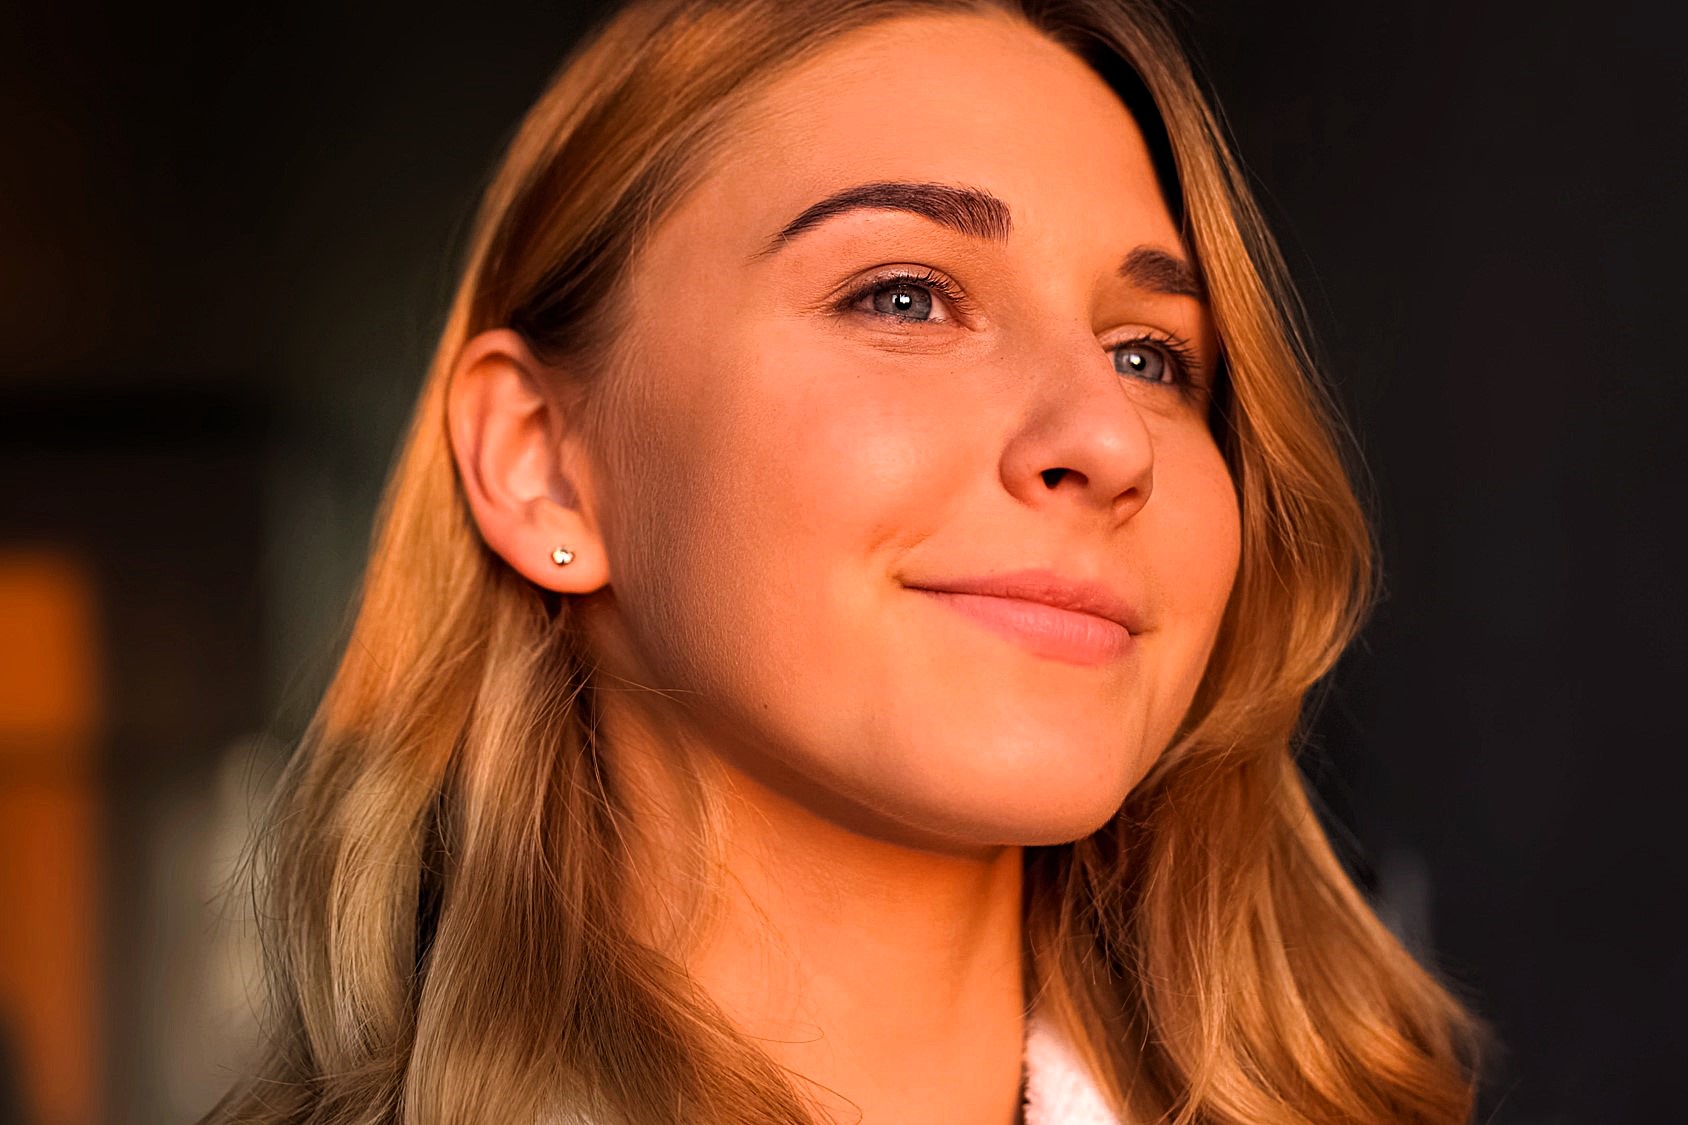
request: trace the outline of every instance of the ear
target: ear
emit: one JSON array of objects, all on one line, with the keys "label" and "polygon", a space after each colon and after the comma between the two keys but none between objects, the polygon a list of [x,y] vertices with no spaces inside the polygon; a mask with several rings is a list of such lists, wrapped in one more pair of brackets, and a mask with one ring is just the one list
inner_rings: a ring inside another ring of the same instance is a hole
[{"label": "ear", "polygon": [[[608,563],[592,508],[588,461],[578,433],[564,414],[561,399],[547,384],[544,370],[517,332],[499,328],[474,337],[465,345],[451,374],[447,397],[448,428],[452,451],[470,509],[486,544],[522,575],[545,589],[570,594],[588,594],[609,583]],[[552,556],[560,548],[573,554],[572,560],[561,565]]]}]

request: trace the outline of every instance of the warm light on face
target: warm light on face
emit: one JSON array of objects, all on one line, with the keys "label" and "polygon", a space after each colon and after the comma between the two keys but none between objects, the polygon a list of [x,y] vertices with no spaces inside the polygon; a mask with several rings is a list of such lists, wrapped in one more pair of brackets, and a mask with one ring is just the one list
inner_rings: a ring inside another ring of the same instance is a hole
[{"label": "warm light on face", "polygon": [[658,229],[632,280],[633,364],[617,441],[632,472],[602,481],[600,498],[614,594],[589,623],[615,674],[668,692],[615,695],[615,706],[686,705],[667,714],[731,765],[856,831],[941,844],[1046,843],[1077,838],[1104,823],[1171,738],[1204,670],[1238,564],[1239,522],[1233,486],[1206,419],[1218,352],[1210,318],[1134,121],[1104,82],[1066,50],[1006,19],[946,16],[906,18],[852,35],[781,79],[746,116],[732,148]]}]

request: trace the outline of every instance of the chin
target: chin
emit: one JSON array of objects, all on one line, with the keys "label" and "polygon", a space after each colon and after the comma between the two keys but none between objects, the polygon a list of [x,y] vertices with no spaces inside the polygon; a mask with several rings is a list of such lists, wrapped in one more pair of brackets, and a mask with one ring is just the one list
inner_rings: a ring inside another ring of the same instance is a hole
[{"label": "chin", "polygon": [[1059,724],[1049,724],[994,743],[993,753],[973,769],[967,802],[980,810],[1006,842],[1028,846],[1067,843],[1089,835],[1109,823],[1158,755],[1141,739],[1141,731],[1121,731],[1116,712],[1101,724],[1080,723],[1063,730]]},{"label": "chin", "polygon": [[[968,846],[1043,846],[1067,843],[1084,838],[1106,825],[1115,815],[1143,771],[1134,769],[1129,777],[1099,775],[1096,769],[1067,768],[1045,762],[1031,769],[986,777],[975,774],[962,783],[956,773],[941,779],[927,777],[912,781],[901,793],[899,820]],[[919,808],[908,808],[906,799],[912,790],[926,797]]]},{"label": "chin", "polygon": [[1096,793],[1068,794],[1064,800],[1057,796],[1045,802],[1033,802],[1021,797],[1021,806],[1010,819],[999,816],[992,829],[998,843],[1018,846],[1044,846],[1070,843],[1090,835],[1111,822],[1127,795],[1121,792],[1118,799],[1098,802]]}]

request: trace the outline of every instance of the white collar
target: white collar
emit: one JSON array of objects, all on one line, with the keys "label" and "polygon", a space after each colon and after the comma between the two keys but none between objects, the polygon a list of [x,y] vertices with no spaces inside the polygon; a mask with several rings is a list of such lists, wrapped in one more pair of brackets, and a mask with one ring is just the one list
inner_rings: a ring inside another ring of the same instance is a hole
[{"label": "white collar", "polygon": [[1053,1026],[1039,1019],[1034,1014],[1028,1019],[1025,1050],[1026,1075],[1024,1113],[1024,1125],[1123,1125],[1108,1106],[1082,1061]]}]

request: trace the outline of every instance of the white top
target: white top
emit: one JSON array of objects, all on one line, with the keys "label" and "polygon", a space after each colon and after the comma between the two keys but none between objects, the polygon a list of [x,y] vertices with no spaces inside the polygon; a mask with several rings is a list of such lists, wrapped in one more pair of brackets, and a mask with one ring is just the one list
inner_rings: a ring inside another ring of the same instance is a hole
[{"label": "white top", "polygon": [[1024,1113],[1024,1125],[1124,1125],[1108,1106],[1083,1063],[1053,1027],[1038,1020],[1035,1014],[1028,1020],[1025,1053],[1026,1075]]}]

